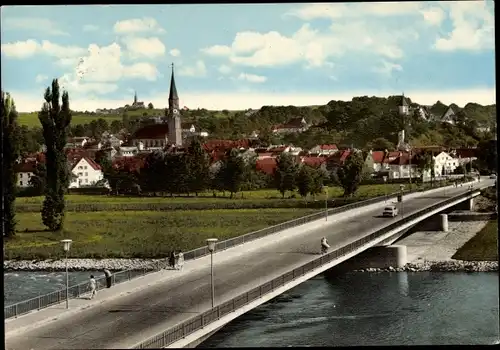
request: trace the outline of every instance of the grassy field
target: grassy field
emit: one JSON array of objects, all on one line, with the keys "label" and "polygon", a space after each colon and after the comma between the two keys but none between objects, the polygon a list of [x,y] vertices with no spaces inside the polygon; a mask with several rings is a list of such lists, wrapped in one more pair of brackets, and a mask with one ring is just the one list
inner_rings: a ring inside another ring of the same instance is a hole
[{"label": "grassy field", "polygon": [[69,238],[74,241],[71,251],[71,257],[80,258],[127,258],[140,257],[147,258],[164,257],[173,249],[181,249],[187,251],[204,245],[206,238],[215,237],[221,240],[234,237],[316,212],[318,210],[304,209],[286,209],[240,210],[232,210],[155,212],[149,211],[103,212],[90,213],[86,212],[68,214],[65,223],[65,232],[57,233],[45,231],[39,213],[22,213],[17,215],[18,225],[18,232],[15,238],[6,242],[5,249],[6,259],[40,259],[62,257],[59,240]]},{"label": "grassy field", "polygon": [[455,253],[452,258],[457,260],[476,261],[498,261],[498,220],[489,221],[486,226]]},{"label": "grassy field", "polygon": [[[109,115],[105,114],[88,114],[77,112],[73,112],[71,125],[84,124],[89,124],[92,120],[96,120],[100,118],[104,119],[110,124],[112,121],[117,120],[122,121],[122,114],[113,114]],[[40,127],[40,123],[38,117],[38,112],[24,113],[20,111],[18,121],[20,125],[25,125],[29,127]],[[125,113],[131,118],[142,116],[145,112],[149,116],[163,115],[163,110],[159,109],[146,109],[142,110],[129,111]]]},{"label": "grassy field", "polygon": [[[197,198],[193,195],[189,197],[126,197],[98,195],[93,196],[87,195],[67,195],[66,198],[67,203],[158,203],[167,203],[171,202],[182,203],[187,203],[195,201],[210,203],[223,200],[232,201],[241,201],[271,199],[281,199],[281,195],[276,189],[267,189],[263,190],[247,191],[237,193],[233,200],[229,199],[229,193],[218,193],[215,199],[212,192],[201,193]],[[362,198],[379,196],[396,192],[400,189],[398,184],[390,184],[384,185],[365,185],[360,187],[355,196]],[[16,199],[16,205],[31,204],[42,204],[44,197],[20,197]],[[336,198],[341,197],[343,193],[343,189],[339,187],[328,187],[328,194],[329,198]],[[286,200],[302,200],[298,194],[295,194],[296,198],[291,198]],[[323,199],[324,195],[322,194],[315,197],[319,199]],[[290,196],[287,193],[286,197]]]}]

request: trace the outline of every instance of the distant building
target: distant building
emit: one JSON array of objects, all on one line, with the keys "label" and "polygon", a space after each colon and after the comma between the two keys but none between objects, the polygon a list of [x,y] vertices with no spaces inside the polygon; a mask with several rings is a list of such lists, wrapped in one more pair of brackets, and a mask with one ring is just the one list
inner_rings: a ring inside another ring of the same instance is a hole
[{"label": "distant building", "polygon": [[95,161],[90,158],[86,157],[81,157],[75,164],[71,170],[75,177],[70,183],[69,188],[77,188],[95,185],[98,182],[103,179],[103,173],[100,166]]}]

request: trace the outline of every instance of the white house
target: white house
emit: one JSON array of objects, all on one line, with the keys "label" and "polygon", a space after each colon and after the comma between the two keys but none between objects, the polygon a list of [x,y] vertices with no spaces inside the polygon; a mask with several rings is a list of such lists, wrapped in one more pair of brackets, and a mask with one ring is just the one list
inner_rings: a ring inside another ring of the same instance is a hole
[{"label": "white house", "polygon": [[118,151],[119,156],[128,157],[132,157],[138,154],[139,150],[143,150],[142,144],[141,142],[137,148],[137,146],[119,147],[119,153]]},{"label": "white house", "polygon": [[194,124],[187,122],[188,123],[183,123],[181,124],[182,132],[186,138],[186,136],[193,136],[208,137],[208,132],[199,130],[198,131]]},{"label": "white house", "polygon": [[103,173],[100,166],[96,162],[91,159],[87,157],[83,157],[75,163],[71,171],[76,177],[70,182],[69,188],[77,188],[95,185],[99,181],[103,179]]},{"label": "white house", "polygon": [[73,137],[67,139],[66,148],[75,148],[84,147],[87,143],[91,141],[91,139],[87,137]]},{"label": "white house", "polygon": [[446,174],[452,174],[453,172],[459,164],[459,160],[453,157],[449,154],[445,152],[441,152],[436,156],[433,157],[434,161],[434,172],[435,176],[438,176]]},{"label": "white house", "polygon": [[20,187],[29,187],[29,183],[30,179],[34,174],[34,173],[36,166],[36,162],[30,162],[23,162],[16,165],[17,179],[17,186]]},{"label": "white house", "polygon": [[338,150],[337,146],[334,144],[324,144],[320,145],[317,145],[309,150],[309,154],[328,155],[332,155],[339,151]]},{"label": "white house", "polygon": [[276,125],[272,127],[272,132],[275,133],[281,134],[292,133],[297,133],[307,131],[310,126],[305,119],[306,118],[302,118],[298,117],[300,118],[295,118],[291,120],[284,124],[282,124]]}]

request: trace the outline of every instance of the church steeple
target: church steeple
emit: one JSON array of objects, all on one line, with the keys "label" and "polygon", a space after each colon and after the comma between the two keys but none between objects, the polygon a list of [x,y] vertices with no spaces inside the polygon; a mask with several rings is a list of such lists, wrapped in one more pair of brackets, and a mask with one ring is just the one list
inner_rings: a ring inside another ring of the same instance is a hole
[{"label": "church steeple", "polygon": [[174,75],[174,65],[172,62],[172,70],[170,86],[169,101],[169,109],[178,108],[179,108],[178,103],[179,105],[179,98],[177,92]]},{"label": "church steeple", "polygon": [[133,105],[136,105],[137,103],[137,93],[138,92],[134,91],[134,100]]}]

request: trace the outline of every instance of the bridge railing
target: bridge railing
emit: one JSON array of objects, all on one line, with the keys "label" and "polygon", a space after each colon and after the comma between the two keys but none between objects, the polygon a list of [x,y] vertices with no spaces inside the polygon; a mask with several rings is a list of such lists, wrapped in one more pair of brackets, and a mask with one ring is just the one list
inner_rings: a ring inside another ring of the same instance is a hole
[{"label": "bridge railing", "polygon": [[176,342],[218,320],[228,314],[258,299],[291,281],[295,280],[308,273],[341,257],[351,253],[398,227],[419,217],[460,199],[468,197],[473,193],[469,191],[428,207],[415,213],[411,214],[392,223],[371,234],[324,255],[278,277],[264,283],[257,287],[217,306],[169,329],[147,340],[135,347],[135,349],[162,348],[166,347]]},{"label": "bridge railing", "polygon": [[[216,251],[222,251],[286,229],[296,227],[325,217],[325,210],[321,210],[316,213],[288,221],[256,231],[222,241],[216,243]],[[28,313],[35,310],[40,310],[66,301],[66,288],[10,305],[4,307],[4,319],[15,317]],[[162,266],[166,266],[167,259],[145,263],[142,268],[136,268],[124,270],[113,273],[113,284],[123,283],[137,277],[143,276],[161,269]],[[394,193],[344,205],[339,207],[328,209],[328,215],[338,214],[346,211],[396,198],[401,192],[399,191]],[[88,283],[81,283],[69,287],[68,294],[69,298],[79,298],[89,293],[89,288]],[[200,258],[209,254],[208,248],[204,246],[184,253],[185,260],[190,260]],[[96,280],[98,289],[105,287],[105,277],[98,277]],[[402,193],[406,194],[426,191],[432,189],[426,188],[416,188],[411,191],[407,190]]]}]

